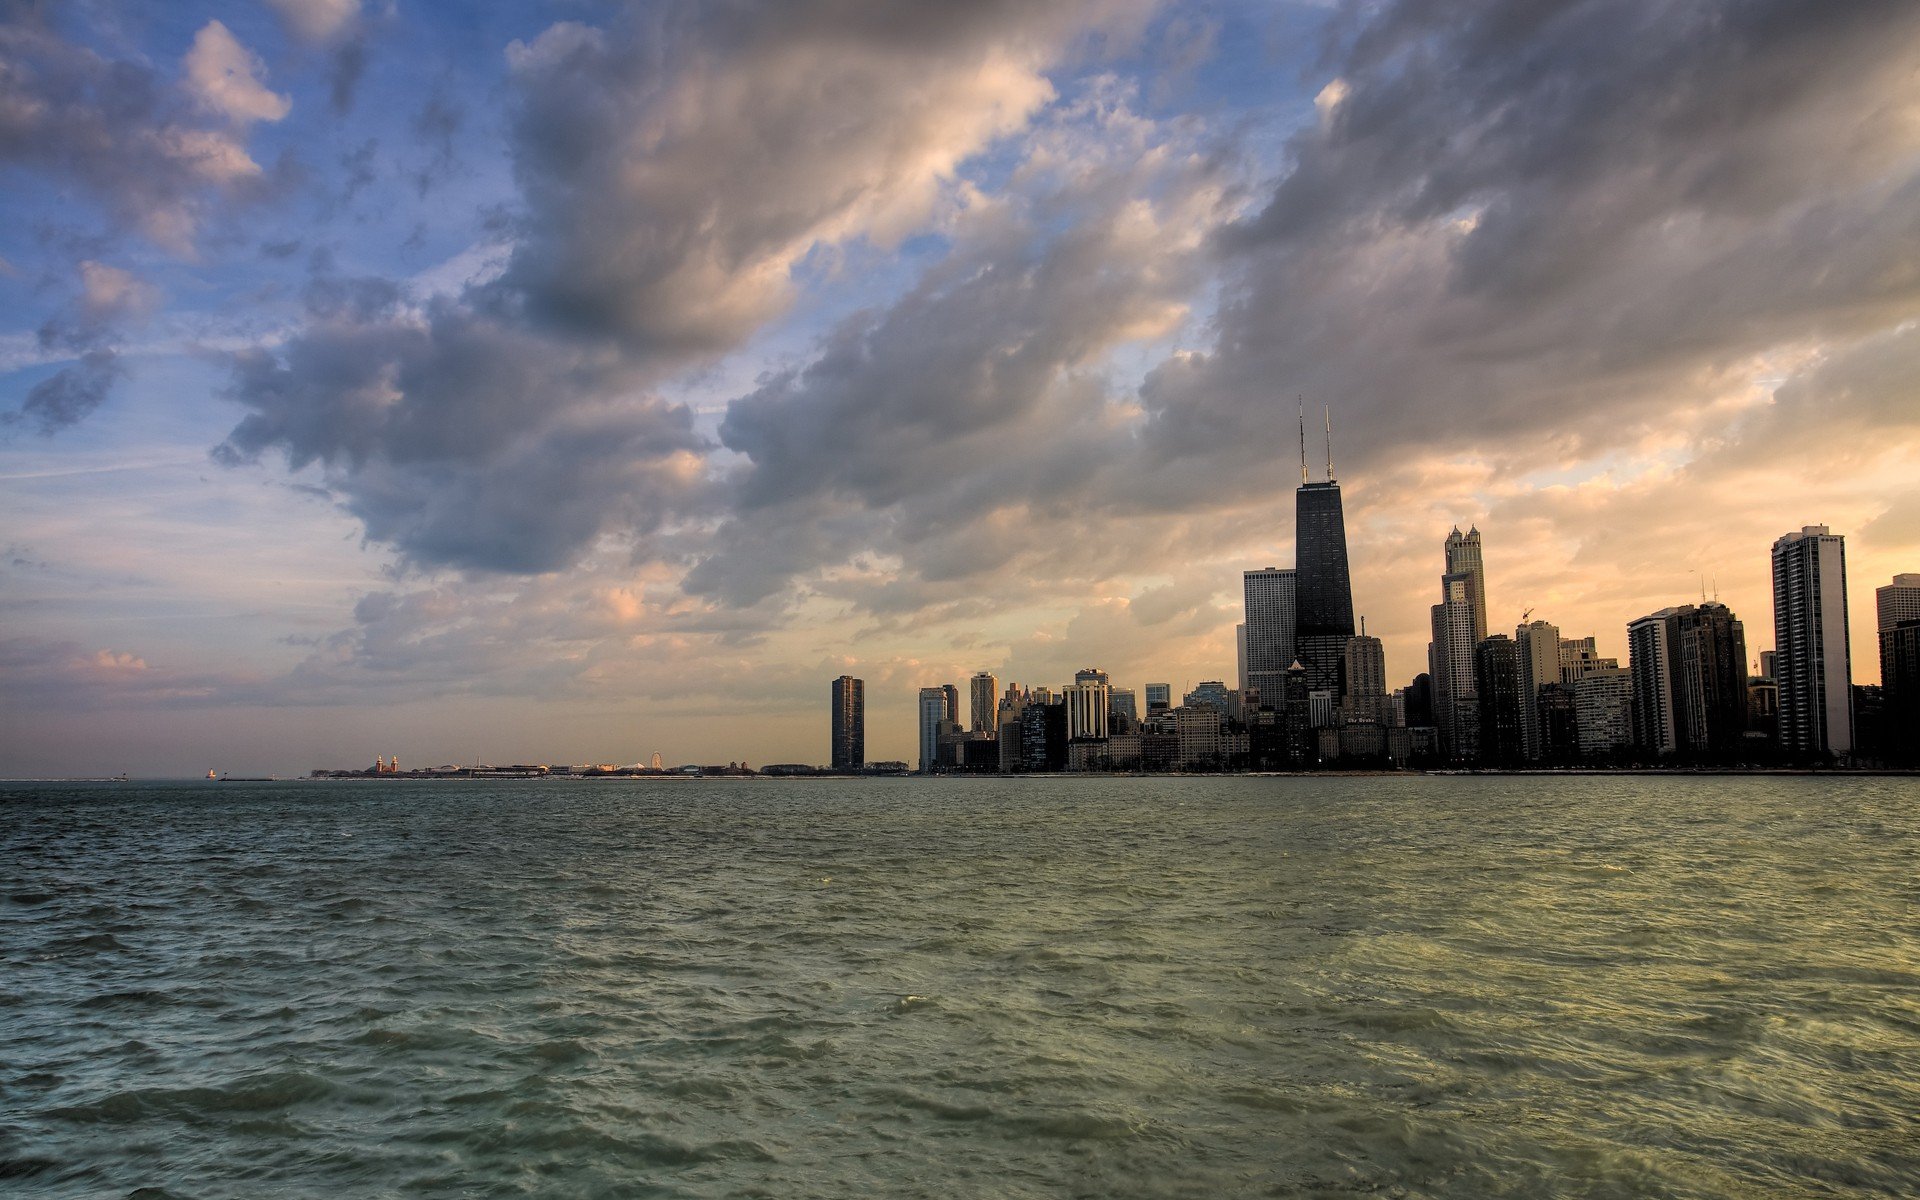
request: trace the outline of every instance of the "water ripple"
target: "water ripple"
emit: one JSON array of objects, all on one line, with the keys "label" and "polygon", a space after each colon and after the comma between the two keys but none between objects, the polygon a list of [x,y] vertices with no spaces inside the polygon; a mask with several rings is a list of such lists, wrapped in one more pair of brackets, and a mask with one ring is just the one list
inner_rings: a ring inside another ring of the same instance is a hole
[{"label": "water ripple", "polygon": [[1920,785],[1898,780],[1381,778],[633,784],[34,785],[0,789],[0,970],[0,1185],[19,1195],[185,1197],[285,1195],[1030,1196],[1776,1197],[1905,1196],[1920,1189]]}]

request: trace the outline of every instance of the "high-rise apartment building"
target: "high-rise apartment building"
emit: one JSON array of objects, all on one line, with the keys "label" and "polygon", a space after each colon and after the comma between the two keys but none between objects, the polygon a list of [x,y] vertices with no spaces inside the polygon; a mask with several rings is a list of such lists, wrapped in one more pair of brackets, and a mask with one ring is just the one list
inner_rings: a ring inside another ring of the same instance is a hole
[{"label": "high-rise apartment building", "polygon": [[961,727],[962,715],[958,688],[954,684],[941,685],[945,703],[945,717],[948,721],[952,722],[956,729]]},{"label": "high-rise apartment building", "polygon": [[1682,751],[1697,757],[1724,759],[1738,756],[1744,749],[1748,704],[1746,653],[1743,625],[1725,605],[1709,600],[1697,606],[1685,606],[1678,615],[1673,648],[1678,660],[1677,730]]},{"label": "high-rise apartment building", "polygon": [[1109,736],[1110,720],[1110,689],[1102,672],[1082,671],[1076,678],[1076,682],[1065,689],[1069,740],[1104,740]]},{"label": "high-rise apartment building", "polygon": [[1492,766],[1513,766],[1525,761],[1523,698],[1519,646],[1504,634],[1493,634],[1475,648],[1475,685],[1478,708],[1478,760]]},{"label": "high-rise apartment building", "polygon": [[1920,622],[1920,572],[1895,575],[1890,584],[1876,589],[1877,637],[1883,704],[1883,755],[1890,761],[1904,764],[1920,759],[1920,679],[1915,679],[1911,645],[1920,631],[1910,627]]},{"label": "high-rise apartment building", "polygon": [[1631,747],[1635,740],[1633,713],[1634,684],[1632,672],[1625,668],[1590,668],[1571,683],[1580,756],[1589,761],[1610,761]]},{"label": "high-rise apartment building", "polygon": [[832,718],[831,747],[831,765],[834,770],[857,771],[864,767],[864,681],[844,674],[831,683]]},{"label": "high-rise apartment building", "polygon": [[1814,759],[1848,755],[1853,747],[1852,693],[1846,587],[1844,539],[1823,526],[1808,526],[1777,539],[1772,548],[1775,637],[1774,675],[1779,691],[1778,738],[1782,751],[1790,757]]},{"label": "high-rise apartment building", "polygon": [[1147,715],[1150,719],[1171,709],[1172,692],[1170,683],[1149,683],[1144,686]]},{"label": "high-rise apartment building", "polygon": [[1897,765],[1920,765],[1920,617],[1897,620],[1891,629],[1883,629],[1880,634],[1882,681],[1882,752],[1888,762]]},{"label": "high-rise apartment building", "polygon": [[1748,695],[1743,626],[1723,604],[1712,602],[1666,608],[1630,623],[1628,630],[1637,742],[1645,752],[1657,757],[1728,758],[1741,753],[1747,721]]},{"label": "high-rise apartment building", "polygon": [[1245,651],[1244,687],[1258,693],[1262,706],[1276,708],[1283,702],[1286,672],[1295,659],[1295,570],[1269,567],[1243,572]]},{"label": "high-rise apartment building", "polygon": [[1433,716],[1443,757],[1452,761],[1468,761],[1477,757],[1479,708],[1475,679],[1475,586],[1471,572],[1450,572],[1441,577],[1442,600],[1431,609],[1432,635],[1429,651]]},{"label": "high-rise apartment building", "polygon": [[918,695],[919,772],[925,773],[934,769],[938,762],[939,740],[943,724],[952,729],[952,706],[956,703],[957,689],[950,685],[920,688]]},{"label": "high-rise apartment building", "polygon": [[1628,627],[1629,668],[1633,686],[1632,709],[1635,731],[1635,744],[1643,751],[1656,757],[1674,754],[1678,748],[1673,700],[1672,653],[1669,641],[1670,626],[1667,618],[1673,610],[1661,610],[1630,623]]},{"label": "high-rise apartment building", "polygon": [[1386,685],[1386,675],[1383,644],[1379,638],[1364,634],[1349,639],[1345,651],[1344,670],[1348,688],[1342,711],[1349,722],[1369,722],[1386,725],[1391,723],[1391,707]]},{"label": "high-rise apartment building", "polygon": [[1519,624],[1513,637],[1517,647],[1522,729],[1523,754],[1527,761],[1538,762],[1547,758],[1547,730],[1540,703],[1541,692],[1546,688],[1558,685],[1561,678],[1561,641],[1558,628],[1544,619]]},{"label": "high-rise apartment building", "polygon": [[997,678],[991,673],[983,671],[975,674],[970,680],[971,718],[971,730],[976,733],[995,733],[997,729],[997,713],[999,701],[999,687]]}]

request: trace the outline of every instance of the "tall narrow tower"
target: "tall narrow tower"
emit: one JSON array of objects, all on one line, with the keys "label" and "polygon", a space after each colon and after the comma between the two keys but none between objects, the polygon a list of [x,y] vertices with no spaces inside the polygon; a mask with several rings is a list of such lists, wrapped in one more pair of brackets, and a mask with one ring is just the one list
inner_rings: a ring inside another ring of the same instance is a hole
[{"label": "tall narrow tower", "polygon": [[1304,456],[1304,427],[1302,431],[1303,484],[1296,490],[1295,655],[1305,669],[1308,689],[1331,691],[1336,706],[1345,695],[1343,664],[1346,641],[1354,635],[1355,629],[1341,491],[1331,474],[1330,415],[1328,419],[1329,477],[1320,483],[1307,480]]},{"label": "tall narrow tower", "polygon": [[1823,526],[1809,526],[1775,540],[1772,550],[1775,631],[1775,673],[1779,695],[1778,734],[1781,748],[1790,755],[1816,759],[1849,754],[1853,746],[1852,702],[1844,539]]},{"label": "tall narrow tower", "polygon": [[832,722],[831,765],[834,770],[857,771],[864,767],[864,681],[844,674],[832,682]]},{"label": "tall narrow tower", "polygon": [[1455,526],[1445,543],[1446,574],[1465,574],[1469,579],[1468,594],[1472,617],[1473,638],[1476,645],[1488,636],[1486,592],[1481,536],[1476,526],[1464,535]]}]

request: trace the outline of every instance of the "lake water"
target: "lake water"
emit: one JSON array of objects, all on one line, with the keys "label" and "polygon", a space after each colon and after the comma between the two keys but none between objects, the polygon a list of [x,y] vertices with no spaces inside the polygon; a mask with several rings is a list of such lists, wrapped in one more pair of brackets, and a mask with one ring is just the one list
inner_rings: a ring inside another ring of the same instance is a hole
[{"label": "lake water", "polygon": [[1120,779],[0,785],[0,1191],[22,1196],[1005,1196],[1806,1197],[1914,1195],[1920,1185],[1920,782],[1887,778]]}]

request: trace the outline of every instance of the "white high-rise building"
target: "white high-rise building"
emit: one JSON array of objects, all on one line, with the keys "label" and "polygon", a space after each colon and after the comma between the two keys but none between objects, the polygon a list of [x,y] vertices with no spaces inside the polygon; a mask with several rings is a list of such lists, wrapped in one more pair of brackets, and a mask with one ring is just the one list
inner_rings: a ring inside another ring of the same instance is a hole
[{"label": "white high-rise building", "polygon": [[1779,690],[1778,737],[1781,748],[1790,755],[1813,758],[1849,755],[1853,746],[1851,679],[1844,540],[1824,526],[1809,526],[1775,540],[1772,551],[1775,634],[1775,677]]},{"label": "white high-rise building", "polygon": [[1632,672],[1628,669],[1595,667],[1586,671],[1571,684],[1579,749],[1582,759],[1605,760],[1634,743],[1632,712],[1633,690]]},{"label": "white high-rise building", "polygon": [[1079,673],[1076,682],[1064,689],[1067,708],[1069,740],[1093,739],[1104,740],[1109,736],[1110,688],[1104,679],[1104,673],[1084,671]]},{"label": "white high-rise building", "polygon": [[1243,572],[1244,626],[1244,660],[1240,683],[1242,691],[1257,690],[1264,706],[1277,708],[1284,693],[1285,676],[1296,657],[1295,632],[1296,627],[1295,570],[1270,567]]}]

